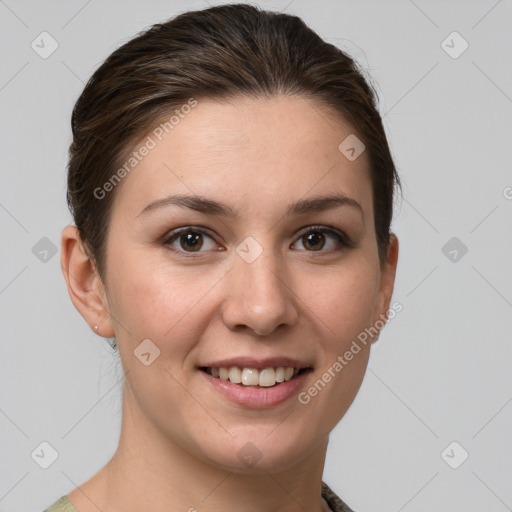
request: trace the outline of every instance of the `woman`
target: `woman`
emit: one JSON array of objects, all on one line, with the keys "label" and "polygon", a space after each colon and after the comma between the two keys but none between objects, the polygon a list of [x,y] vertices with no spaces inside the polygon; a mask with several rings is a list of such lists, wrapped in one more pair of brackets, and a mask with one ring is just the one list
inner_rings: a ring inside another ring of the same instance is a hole
[{"label": "woman", "polygon": [[62,231],[62,268],[72,302],[99,336],[115,339],[124,371],[122,431],[116,454],[95,476],[54,503],[47,511],[126,512],[145,510],[325,512],[351,510],[322,480],[329,434],[350,407],[364,376],[371,346],[389,315],[398,255],[398,240],[390,231],[395,185],[399,183],[373,93],[353,61],[340,50],[324,42],[297,17],[262,11],[249,5],[232,4],[186,13],[149,29],[115,51],[94,74],[74,107],[72,119],[73,138],[68,169],[68,202],[76,223]]}]

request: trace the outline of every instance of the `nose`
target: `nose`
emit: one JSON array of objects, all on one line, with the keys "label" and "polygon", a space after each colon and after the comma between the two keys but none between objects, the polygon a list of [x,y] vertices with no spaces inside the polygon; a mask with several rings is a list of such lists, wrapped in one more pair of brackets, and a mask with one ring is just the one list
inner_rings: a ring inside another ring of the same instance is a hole
[{"label": "nose", "polygon": [[248,263],[238,256],[235,259],[234,268],[226,275],[226,298],[223,303],[222,314],[225,325],[232,330],[248,330],[260,336],[271,335],[278,327],[291,326],[297,322],[298,317],[297,298],[287,281],[287,275],[271,255],[267,256],[265,250],[255,261]]}]

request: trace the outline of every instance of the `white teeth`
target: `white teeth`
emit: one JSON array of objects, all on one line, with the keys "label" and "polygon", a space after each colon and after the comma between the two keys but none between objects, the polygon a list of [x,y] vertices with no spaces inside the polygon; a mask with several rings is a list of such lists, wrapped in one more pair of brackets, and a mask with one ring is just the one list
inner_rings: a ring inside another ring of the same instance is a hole
[{"label": "white teeth", "polygon": [[231,367],[229,370],[229,380],[233,383],[237,383],[237,384],[242,382],[242,371],[237,367]]},{"label": "white teeth", "polygon": [[258,381],[259,386],[265,387],[269,387],[275,385],[276,381],[275,376],[275,372],[273,368],[264,368],[259,374],[259,383]]},{"label": "white teeth", "polygon": [[228,380],[233,383],[248,386],[270,387],[283,382],[291,380],[294,376],[298,374],[299,370],[292,367],[265,368],[260,371],[254,368],[224,367],[219,367],[215,368],[209,368],[209,371],[213,377],[219,378],[223,380]]},{"label": "white teeth", "polygon": [[259,379],[258,370],[253,368],[244,368],[242,371],[242,375],[241,382],[245,385],[247,386],[252,385],[258,385],[259,381]]}]

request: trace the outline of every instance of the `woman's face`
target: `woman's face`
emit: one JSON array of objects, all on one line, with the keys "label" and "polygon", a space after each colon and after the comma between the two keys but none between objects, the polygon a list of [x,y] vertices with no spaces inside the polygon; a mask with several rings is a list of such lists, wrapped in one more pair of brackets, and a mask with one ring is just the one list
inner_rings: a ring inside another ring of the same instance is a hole
[{"label": "woman's face", "polygon": [[[369,354],[370,338],[363,344],[357,337],[383,317],[389,306],[396,262],[380,267],[376,241],[369,165],[365,152],[354,160],[350,148],[342,154],[338,146],[354,131],[322,106],[298,97],[280,97],[269,99],[241,98],[233,102],[202,100],[164,136],[158,130],[142,141],[149,151],[117,187],[107,242],[105,283],[110,314],[126,376],[125,405],[130,411],[130,420],[143,430],[157,432],[158,437],[207,462],[241,473],[259,459],[256,468],[264,470],[291,467],[322,443],[350,406],[363,380]],[[279,367],[304,368],[300,374],[288,381],[271,385],[284,377]],[[230,378],[263,383],[257,387],[228,381],[221,367],[239,367],[230,372]]]}]

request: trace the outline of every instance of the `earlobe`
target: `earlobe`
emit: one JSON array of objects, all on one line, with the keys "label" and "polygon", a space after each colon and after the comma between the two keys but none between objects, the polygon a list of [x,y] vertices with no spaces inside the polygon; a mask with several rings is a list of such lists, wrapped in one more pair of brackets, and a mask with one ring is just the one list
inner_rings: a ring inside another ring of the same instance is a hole
[{"label": "earlobe", "polygon": [[389,309],[394,287],[397,265],[398,261],[399,245],[398,239],[396,235],[391,232],[387,253],[387,260],[381,267],[381,273],[378,294],[376,313],[373,325],[377,328],[379,332],[372,341],[377,341],[381,330],[387,321]]},{"label": "earlobe", "polygon": [[111,337],[115,336],[111,321],[103,285],[101,279],[93,262],[89,257],[83,245],[78,229],[73,225],[69,225],[62,231],[61,242],[61,266],[71,300],[76,308],[94,332],[104,337]]}]

